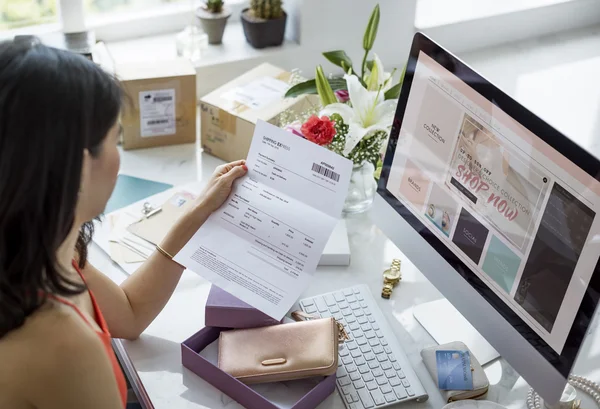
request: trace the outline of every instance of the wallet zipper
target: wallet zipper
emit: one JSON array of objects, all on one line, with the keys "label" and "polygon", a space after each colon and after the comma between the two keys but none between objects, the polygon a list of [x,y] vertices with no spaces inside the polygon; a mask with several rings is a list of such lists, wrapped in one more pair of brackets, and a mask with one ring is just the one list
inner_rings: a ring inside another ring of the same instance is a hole
[{"label": "wallet zipper", "polygon": [[489,388],[485,388],[485,390],[481,393],[477,395],[473,396],[470,396],[466,398],[460,399],[455,399],[454,397],[450,397],[448,400],[448,404],[449,403],[462,400],[471,399],[477,399],[481,397],[482,397],[488,393]]}]

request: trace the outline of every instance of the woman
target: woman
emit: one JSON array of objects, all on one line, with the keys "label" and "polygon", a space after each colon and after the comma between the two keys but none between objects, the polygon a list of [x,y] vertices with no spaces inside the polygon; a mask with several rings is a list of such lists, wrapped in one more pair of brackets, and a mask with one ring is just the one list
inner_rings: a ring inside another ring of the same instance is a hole
[{"label": "woman", "polygon": [[153,255],[119,287],[86,261],[86,248],[91,238],[90,220],[101,214],[115,185],[120,162],[117,147],[120,130],[118,120],[121,107],[122,93],[118,83],[91,62],[82,57],[36,44],[0,43],[0,408],[81,409],[113,409],[125,407],[126,384],[110,347],[110,336],[135,340],[167,303],[184,269],[171,259],[192,236],[212,212],[221,206],[228,196],[234,181],[246,173],[245,163],[241,161],[219,167],[193,208],[176,223]]}]

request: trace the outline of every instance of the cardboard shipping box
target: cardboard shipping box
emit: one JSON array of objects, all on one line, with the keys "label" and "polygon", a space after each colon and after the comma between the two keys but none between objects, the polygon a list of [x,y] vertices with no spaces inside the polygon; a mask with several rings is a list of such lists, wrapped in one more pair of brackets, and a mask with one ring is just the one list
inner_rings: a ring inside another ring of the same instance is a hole
[{"label": "cardboard shipping box", "polygon": [[123,131],[122,145],[125,150],[196,142],[196,126],[197,108],[196,85],[196,70],[190,61],[181,58],[167,61],[157,61],[150,63],[139,63],[116,65],[116,73],[122,84],[128,99],[121,120]]},{"label": "cardboard shipping box", "polygon": [[291,73],[270,64],[264,63],[210,93],[201,99],[201,143],[204,151],[229,162],[247,157],[256,122],[258,118],[281,127],[280,116],[285,111],[303,112],[312,106],[315,102],[315,97],[307,95],[295,98],[284,98],[284,94],[288,90]]}]

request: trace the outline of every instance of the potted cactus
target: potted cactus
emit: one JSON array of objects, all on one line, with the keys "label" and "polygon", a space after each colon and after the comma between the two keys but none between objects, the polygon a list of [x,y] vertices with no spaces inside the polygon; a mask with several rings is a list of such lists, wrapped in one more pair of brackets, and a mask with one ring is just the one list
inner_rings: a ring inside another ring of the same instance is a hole
[{"label": "potted cactus", "polygon": [[241,16],[244,31],[247,41],[255,48],[263,48],[271,46],[280,46],[284,40],[287,19],[287,15],[282,8],[282,0],[251,0],[250,8],[244,9]]},{"label": "potted cactus", "polygon": [[200,21],[203,29],[207,35],[209,44],[221,44],[226,24],[228,19],[231,15],[231,11],[225,7],[223,0],[205,0],[204,5],[197,9],[196,16]]}]

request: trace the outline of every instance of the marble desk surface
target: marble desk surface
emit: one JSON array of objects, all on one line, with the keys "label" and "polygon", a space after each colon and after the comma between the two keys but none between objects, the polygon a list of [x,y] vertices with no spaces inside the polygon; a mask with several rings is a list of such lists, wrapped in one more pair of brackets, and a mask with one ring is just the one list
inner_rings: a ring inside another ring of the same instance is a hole
[{"label": "marble desk surface", "polygon": [[[597,74],[600,63],[600,26],[589,29],[461,56],[466,61],[531,109],[595,154],[600,154],[600,140],[597,132],[600,121],[600,78]],[[304,295],[309,296],[360,283],[368,284],[399,341],[406,351],[421,381],[429,393],[430,400],[424,404],[408,403],[397,406],[409,408],[441,408],[443,403],[418,354],[422,348],[434,345],[434,341],[416,321],[412,314],[413,306],[443,297],[365,215],[347,218],[352,258],[350,267],[319,267],[313,283]],[[158,409],[224,408],[235,409],[242,407],[181,365],[180,343],[204,326],[204,304],[211,284],[193,273],[185,272],[173,296],[163,311],[136,342],[123,341],[124,346],[154,407]],[[199,151],[198,145],[183,145],[123,153],[122,173],[179,185],[207,178],[221,161]],[[485,369],[492,385],[488,398],[512,409],[524,407],[528,386],[502,358]],[[599,381],[600,377],[600,331],[596,330],[587,337],[573,372]],[[381,290],[381,273],[394,258],[402,258],[403,280],[389,301],[377,296]],[[90,253],[90,260],[118,284],[127,276],[94,244]],[[345,406],[336,392],[320,405],[320,409],[341,409]],[[584,407],[593,407],[591,400],[584,396]]]}]

